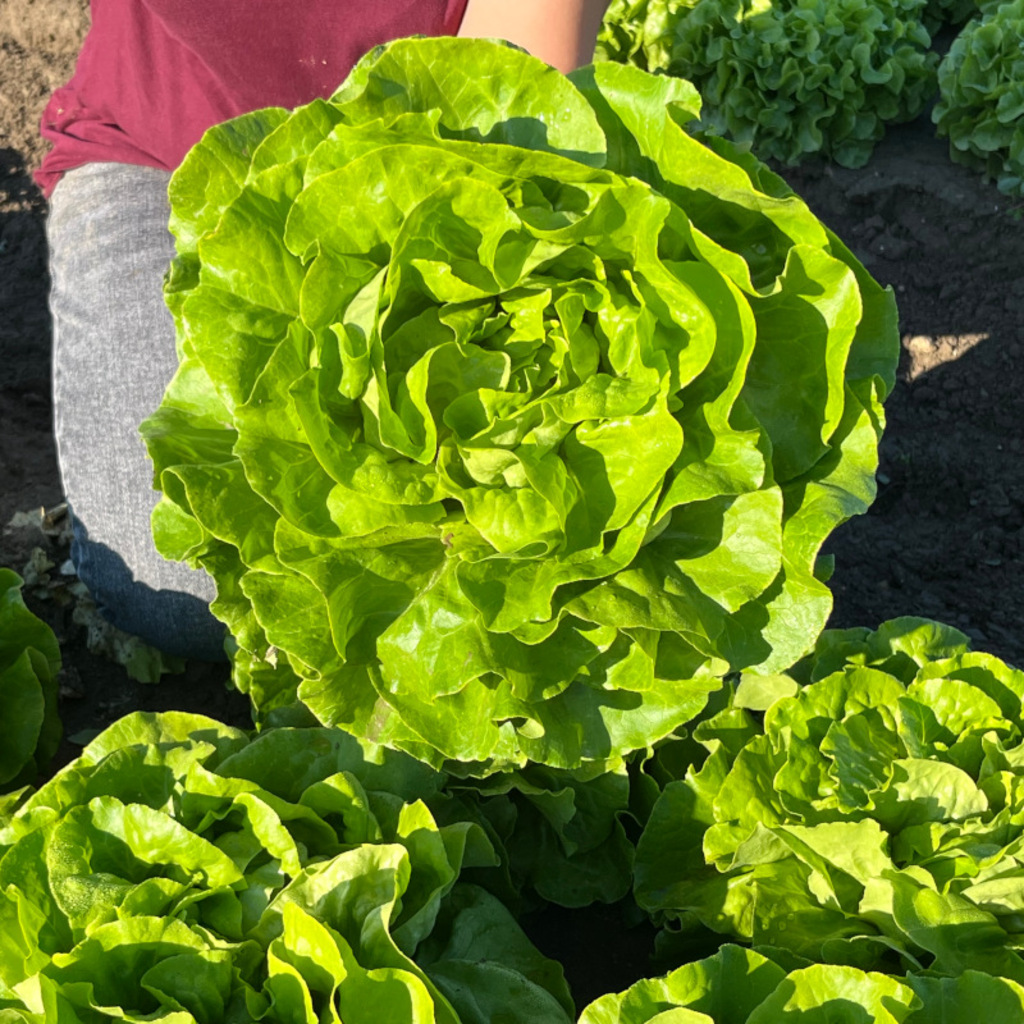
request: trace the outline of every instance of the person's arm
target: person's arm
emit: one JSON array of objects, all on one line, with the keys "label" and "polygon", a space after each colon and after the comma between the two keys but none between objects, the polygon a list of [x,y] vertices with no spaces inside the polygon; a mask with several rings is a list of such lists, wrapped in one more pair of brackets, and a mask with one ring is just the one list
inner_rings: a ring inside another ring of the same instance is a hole
[{"label": "person's arm", "polygon": [[504,39],[522,47],[535,56],[566,73],[592,60],[598,30],[609,0],[469,0],[458,34],[463,37]]}]

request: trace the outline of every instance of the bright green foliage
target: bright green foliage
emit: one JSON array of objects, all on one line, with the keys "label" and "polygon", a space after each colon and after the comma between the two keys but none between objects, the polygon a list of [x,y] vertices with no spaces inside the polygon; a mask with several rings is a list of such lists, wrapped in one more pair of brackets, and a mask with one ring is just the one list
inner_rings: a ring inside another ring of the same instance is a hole
[{"label": "bright green foliage", "polygon": [[596,49],[600,58],[633,62],[646,69],[688,79],[697,87],[704,102],[703,128],[750,145],[757,155],[792,165],[808,154],[822,154],[849,168],[863,166],[888,124],[916,118],[934,94],[937,55],[929,50],[931,39],[921,20],[924,0],[612,0]]},{"label": "bright green foliage", "polygon": [[[51,629],[26,608],[21,593],[22,578],[9,569],[0,569],[0,720],[3,724],[3,739],[0,743],[0,793],[16,790],[32,782],[57,751],[62,731],[57,707],[58,693],[57,675],[61,664],[58,643]],[[5,805],[17,798],[11,795],[6,802],[0,798],[0,817],[4,814]]]},{"label": "bright green foliage", "polygon": [[437,796],[442,778],[406,755],[366,749],[338,730],[277,728],[256,738],[196,715],[135,713],[112,726],[17,810],[0,831],[0,1021],[92,1022],[125,1019],[187,1024],[266,1021],[276,1024],[480,1024],[571,1020],[572,1006],[560,968],[534,950],[502,903],[480,888],[460,881],[462,870],[492,867],[498,859],[480,827],[463,821],[439,826],[423,802]]},{"label": "bright green foliage", "polygon": [[847,966],[825,965],[788,966],[792,958],[778,958],[726,943],[715,956],[683,966],[664,977],[640,981],[625,992],[602,997],[585,1009],[578,1024],[940,1024],[974,1024],[980,1019],[1016,1024],[1024,1019],[1024,986],[970,970],[953,979],[919,976],[900,979]]},{"label": "bright green foliage", "polygon": [[812,960],[882,970],[928,969],[951,977],[969,969],[1024,981],[1024,962],[1018,952],[1024,907],[1024,674],[989,655],[970,651],[962,633],[925,620],[899,618],[877,630],[826,631],[813,656],[795,668],[792,678],[744,676],[729,707],[699,724],[693,735],[707,756],[665,787],[637,849],[636,890],[640,904],[685,930],[694,923],[760,945],[784,948]]},{"label": "bright green foliage", "polygon": [[532,762],[599,774],[695,717],[730,668],[782,669],[807,652],[828,616],[832,596],[814,572],[819,546],[834,527],[872,501],[882,400],[892,385],[898,343],[894,302],[779,178],[722,142],[703,146],[680,128],[699,111],[689,84],[608,62],[565,76],[511,46],[482,40],[404,39],[367,55],[334,97],[293,111],[260,111],[211,130],[174,175],[170,190],[178,253],[166,290],[178,327],[182,366],[144,431],[164,497],[153,518],[160,551],[208,569],[219,586],[214,607],[237,641],[236,677],[265,721],[294,721],[296,695],[322,721],[472,775]]},{"label": "bright green foliage", "polygon": [[1005,193],[1017,196],[1024,194],[1024,0],[1001,4],[988,3],[982,16],[973,20],[960,32],[940,65],[938,73],[940,96],[931,114],[940,135],[949,138],[951,159],[980,170]]}]

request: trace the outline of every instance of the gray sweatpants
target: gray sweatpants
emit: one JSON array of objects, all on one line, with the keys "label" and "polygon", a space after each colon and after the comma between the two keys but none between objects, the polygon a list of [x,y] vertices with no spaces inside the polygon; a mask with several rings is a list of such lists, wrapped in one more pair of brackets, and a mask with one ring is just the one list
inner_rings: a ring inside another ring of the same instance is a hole
[{"label": "gray sweatpants", "polygon": [[224,628],[207,608],[215,592],[212,580],[204,573],[163,559],[154,549],[149,516],[159,495],[152,488],[152,468],[137,427],[156,408],[177,366],[173,321],[162,299],[162,278],[173,255],[173,240],[168,230],[167,173],[153,168],[97,162],[67,172],[52,194],[48,224],[52,280],[54,421],[61,477],[74,522],[73,564],[109,622],[169,654],[212,660],[223,659]]}]

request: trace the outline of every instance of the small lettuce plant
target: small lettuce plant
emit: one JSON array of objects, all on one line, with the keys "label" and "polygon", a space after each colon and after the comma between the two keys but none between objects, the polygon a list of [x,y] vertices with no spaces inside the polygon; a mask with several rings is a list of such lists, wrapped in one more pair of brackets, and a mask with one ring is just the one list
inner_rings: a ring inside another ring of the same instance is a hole
[{"label": "small lettuce plant", "polygon": [[688,79],[698,88],[704,103],[702,127],[750,146],[758,156],[793,165],[812,153],[823,155],[846,167],[862,167],[889,124],[914,119],[934,95],[937,55],[929,49],[932,40],[922,21],[923,0],[614,0],[607,13],[597,47],[598,57],[635,63],[646,69]]},{"label": "small lettuce plant", "polygon": [[263,110],[210,130],[173,177],[170,192],[178,255],[166,284],[183,360],[160,408],[143,427],[163,497],[154,515],[155,542],[165,555],[207,568],[218,585],[213,610],[232,629],[237,679],[264,721],[293,720],[301,703],[319,720],[471,775],[535,763],[599,775],[694,718],[731,669],[787,667],[811,648],[832,607],[817,552],[828,533],[872,501],[883,400],[892,386],[898,342],[894,301],[776,175],[722,142],[704,146],[681,128],[700,111],[690,84],[606,61],[565,76],[519,50],[490,40],[408,39],[369,53],[334,96],[291,111]]},{"label": "small lettuce plant", "polygon": [[940,137],[948,137],[951,159],[980,171],[1004,193],[1015,196],[1024,195],[1024,51],[1021,46],[1024,30],[1024,0],[1015,0],[1004,4],[991,3],[959,33],[938,69],[939,98],[931,114]]},{"label": "small lettuce plant", "polygon": [[10,569],[0,569],[0,720],[3,724],[4,738],[0,746],[0,793],[17,790],[31,783],[57,751],[62,733],[58,709],[58,673],[62,664],[58,643],[53,630],[26,608],[22,595],[22,579]]},{"label": "small lettuce plant", "polygon": [[670,776],[637,848],[636,891],[638,902],[676,932],[675,941],[703,929],[826,963],[899,974],[908,971],[953,978],[971,970],[1024,982],[1024,959],[1020,956],[1021,894],[1024,889],[1024,673],[987,654],[971,651],[963,633],[926,620],[898,618],[875,630],[825,631],[813,655],[786,675],[744,675],[728,707],[700,723],[691,742],[706,755],[687,761],[668,745],[661,751]]}]

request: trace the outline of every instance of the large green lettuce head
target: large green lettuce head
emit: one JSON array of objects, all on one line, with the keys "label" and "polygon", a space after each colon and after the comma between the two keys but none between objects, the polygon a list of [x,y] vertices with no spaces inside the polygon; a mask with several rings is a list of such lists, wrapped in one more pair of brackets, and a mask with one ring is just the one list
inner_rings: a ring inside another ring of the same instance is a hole
[{"label": "large green lettuce head", "polygon": [[744,676],[729,707],[699,724],[693,735],[707,755],[666,786],[638,846],[636,880],[639,903],[691,938],[697,925],[762,945],[784,948],[813,960],[886,971],[919,970],[953,976],[969,969],[1024,981],[1024,962],[1020,954],[1024,881],[1024,673],[984,653],[970,651],[964,635],[927,620],[897,619],[875,630],[828,631],[812,656],[789,674]]},{"label": "large green lettuce head", "polygon": [[934,95],[937,55],[929,49],[931,40],[922,20],[923,0],[612,0],[596,48],[599,57],[633,62],[647,69],[688,79],[698,88],[705,103],[703,125],[711,131],[751,145],[759,156],[793,164],[810,154],[822,154],[849,168],[863,166],[888,124],[914,119]]},{"label": "large green lettuce head", "polygon": [[0,1020],[81,1024],[110,1020],[158,1020],[176,1024],[335,1022],[405,1024],[570,1023],[573,1009],[559,966],[539,955],[499,900],[461,878],[465,869],[494,866],[495,854],[480,827],[461,821],[440,826],[425,806],[441,785],[439,775],[405,755],[366,749],[337,729],[271,729],[257,738],[195,715],[135,713],[110,727],[54,778],[19,806],[0,833]]},{"label": "large green lettuce head", "polygon": [[894,302],[779,178],[721,143],[705,147],[680,128],[698,113],[690,85],[608,62],[565,76],[520,51],[497,42],[418,38],[371,52],[334,97],[293,111],[262,111],[211,130],[174,176],[170,192],[179,253],[166,292],[178,324],[182,367],[144,430],[163,496],[153,523],[162,552],[207,568],[219,586],[214,610],[233,630],[238,677],[264,716],[282,712],[297,697],[322,720],[435,761],[457,760],[480,772],[532,762],[593,772],[667,735],[694,716],[729,669],[786,667],[810,648],[828,616],[831,594],[815,573],[818,550],[831,529],[872,501],[882,399],[891,387],[898,344]]},{"label": "large green lettuce head", "polygon": [[[61,666],[59,646],[53,631],[26,607],[22,595],[22,579],[10,569],[0,569],[0,720],[3,724],[4,737],[0,747],[0,793],[12,792],[31,783],[56,753],[62,732],[58,709],[58,690],[57,675]],[[0,818],[4,812],[5,802],[0,799]]]},{"label": "large green lettuce head", "polygon": [[991,2],[983,6],[983,15],[970,22],[959,34],[939,67],[939,98],[931,114],[940,136],[949,138],[951,159],[980,170],[1005,193],[1017,196],[1024,195],[1024,50],[1020,44],[1024,34],[1024,0],[1000,4]]},{"label": "large green lettuce head", "polygon": [[642,980],[624,992],[605,995],[584,1009],[578,1024],[865,1024],[870,1021],[876,1024],[975,1024],[982,1006],[987,1020],[1008,1022],[1024,1019],[1024,988],[1016,982],[969,970],[951,979],[912,974],[900,979],[848,966],[793,963],[795,958],[766,950],[767,955],[727,943],[715,955],[687,964],[662,977]]}]

